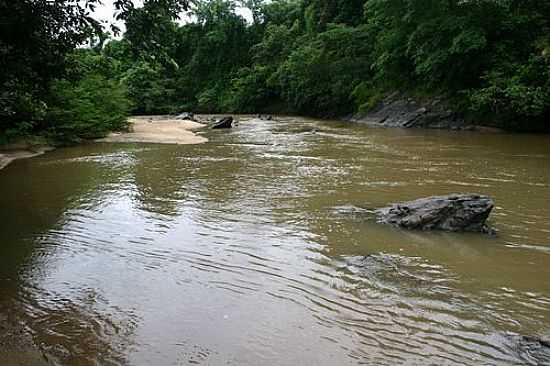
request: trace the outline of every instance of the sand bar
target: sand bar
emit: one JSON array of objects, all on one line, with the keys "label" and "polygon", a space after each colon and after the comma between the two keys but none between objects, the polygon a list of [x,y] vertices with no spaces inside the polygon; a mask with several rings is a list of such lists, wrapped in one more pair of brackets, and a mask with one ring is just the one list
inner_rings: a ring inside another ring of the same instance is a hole
[{"label": "sand bar", "polygon": [[194,131],[206,126],[200,123],[186,120],[177,120],[153,116],[151,117],[135,117],[130,119],[131,126],[130,132],[118,133],[111,133],[105,138],[96,140],[100,142],[127,143],[150,143],[173,144],[199,144],[207,142],[207,138],[197,135]]}]

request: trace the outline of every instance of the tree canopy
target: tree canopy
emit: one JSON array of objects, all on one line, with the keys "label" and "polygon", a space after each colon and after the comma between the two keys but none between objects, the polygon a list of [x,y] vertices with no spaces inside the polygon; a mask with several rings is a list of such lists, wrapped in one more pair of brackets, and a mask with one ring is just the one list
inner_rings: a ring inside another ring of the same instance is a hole
[{"label": "tree canopy", "polygon": [[[444,95],[454,101],[456,108],[479,121],[507,128],[526,130],[549,130],[550,98],[550,2],[541,0],[273,0],[198,0],[191,2],[180,0],[148,0],[139,8],[130,0],[114,0],[116,18],[125,22],[126,30],[120,39],[109,38],[106,27],[93,19],[91,14],[100,1],[0,0],[0,61],[3,72],[0,76],[0,131],[4,138],[39,131],[62,137],[61,131],[71,131],[72,139],[105,133],[110,129],[123,127],[123,116],[129,107],[132,113],[172,113],[184,110],[199,112],[266,112],[297,113],[323,117],[344,115],[373,108],[384,94],[397,90],[411,94]],[[105,122],[105,128],[97,129],[98,121],[109,116],[79,119],[74,117],[85,108],[99,108],[102,99],[90,92],[95,82],[104,95],[110,92],[123,108],[116,113],[120,122]],[[65,105],[80,128],[66,129],[58,127],[69,123]],[[68,100],[86,95],[88,103],[73,103]],[[241,16],[243,7],[250,11],[251,20]],[[175,22],[182,15],[186,15],[187,22]],[[85,132],[88,121],[92,132]]]}]

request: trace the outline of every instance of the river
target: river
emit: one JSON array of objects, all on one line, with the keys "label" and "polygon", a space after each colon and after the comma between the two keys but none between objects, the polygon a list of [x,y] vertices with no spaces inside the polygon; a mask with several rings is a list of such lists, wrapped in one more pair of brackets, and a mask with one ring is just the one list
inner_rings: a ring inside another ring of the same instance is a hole
[{"label": "river", "polygon": [[[286,117],[271,122],[242,118],[239,127],[229,131],[203,131],[209,142],[201,145],[110,144],[98,143],[60,149],[36,158],[17,161],[0,172],[0,312],[25,325],[36,343],[66,365],[483,365],[524,364],[535,360],[519,352],[510,339],[510,334],[541,335],[550,330],[550,136],[368,128],[353,124]],[[349,205],[375,207],[431,195],[468,191],[492,196],[497,205],[489,221],[499,235],[408,232],[341,214],[337,207]]]}]

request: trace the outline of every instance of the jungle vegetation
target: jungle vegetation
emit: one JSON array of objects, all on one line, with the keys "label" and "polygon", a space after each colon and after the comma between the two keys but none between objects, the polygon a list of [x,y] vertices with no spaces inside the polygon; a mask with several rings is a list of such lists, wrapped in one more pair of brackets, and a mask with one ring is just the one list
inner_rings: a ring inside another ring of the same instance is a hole
[{"label": "jungle vegetation", "polygon": [[[0,0],[0,143],[31,134],[41,134],[62,144],[102,136],[112,130],[125,129],[127,114],[163,114],[183,111],[237,113],[289,113],[325,117],[336,117],[373,108],[388,92],[397,91],[426,97],[443,95],[453,101],[455,108],[479,122],[515,130],[550,131],[550,1],[542,0],[197,0],[147,0],[142,7],[136,7],[131,0],[115,0],[117,18],[125,23],[124,33],[95,21],[92,14],[99,1]],[[247,9],[249,17],[243,16],[243,9]]]}]

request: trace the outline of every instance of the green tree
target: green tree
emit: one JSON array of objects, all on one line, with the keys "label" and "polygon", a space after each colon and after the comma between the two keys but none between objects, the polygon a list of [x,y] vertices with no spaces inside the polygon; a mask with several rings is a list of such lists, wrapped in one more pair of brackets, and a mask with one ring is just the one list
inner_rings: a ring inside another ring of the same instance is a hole
[{"label": "green tree", "polygon": [[371,52],[369,38],[369,34],[365,28],[356,28],[343,25],[331,25],[327,30],[307,42],[302,42],[279,67],[276,73],[276,81],[285,100],[302,113],[325,116],[336,116],[350,111],[354,109],[353,91],[358,84],[371,77],[369,57]]},{"label": "green tree", "polygon": [[[71,0],[20,0],[16,1],[0,0],[0,68],[2,72],[0,76],[0,140],[4,141],[29,133],[39,133],[47,124],[44,119],[49,107],[46,102],[50,97],[49,93],[53,90],[52,84],[58,84],[57,80],[65,78],[74,79],[74,71],[68,57],[78,47],[95,38],[95,46],[100,48],[105,40],[105,32],[101,24],[92,18],[90,14],[101,0],[89,0],[82,2]],[[172,18],[177,17],[180,12],[188,8],[187,0],[146,0],[145,5],[152,3],[159,9]],[[116,14],[119,19],[125,19],[135,10],[133,0],[115,0]]]},{"label": "green tree", "polygon": [[137,114],[165,114],[173,112],[171,103],[174,96],[174,90],[171,86],[172,80],[165,77],[162,67],[156,64],[152,64],[145,61],[142,61],[137,63],[122,76],[122,82],[126,87],[128,91],[128,95],[133,105],[133,112]]}]

